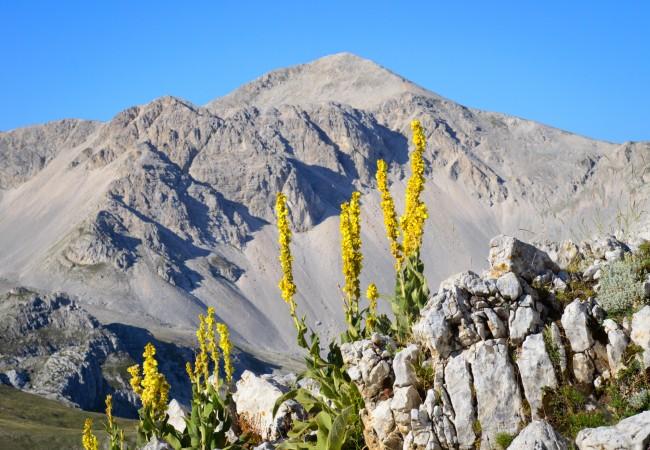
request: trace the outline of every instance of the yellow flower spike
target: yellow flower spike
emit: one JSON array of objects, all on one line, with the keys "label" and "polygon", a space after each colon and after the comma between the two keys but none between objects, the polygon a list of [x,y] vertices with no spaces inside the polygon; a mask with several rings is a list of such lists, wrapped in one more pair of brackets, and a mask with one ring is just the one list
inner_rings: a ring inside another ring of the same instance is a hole
[{"label": "yellow flower spike", "polygon": [[112,428],[114,424],[114,421],[112,413],[112,394],[111,396],[110,394],[106,396],[105,401],[106,408],[105,412],[107,417],[108,425],[109,428]]},{"label": "yellow flower spike", "polygon": [[[206,355],[202,353],[198,353],[195,358],[194,373],[194,379],[199,390],[202,388],[201,383],[202,377],[205,377],[205,373],[207,372],[207,359]],[[205,378],[205,382],[207,385],[207,378]]]},{"label": "yellow flower spike", "polygon": [[296,287],[293,280],[292,265],[293,258],[290,251],[291,233],[288,216],[288,211],[286,203],[286,196],[279,192],[277,195],[275,207],[279,237],[280,254],[279,259],[282,269],[283,275],[279,283],[282,298],[289,306],[291,316],[296,320],[296,305],[294,297],[296,291]]},{"label": "yellow flower spike", "polygon": [[358,308],[358,300],[360,296],[360,288],[359,277],[362,267],[363,256],[361,252],[360,219],[360,192],[353,192],[350,202],[342,203],[340,218],[341,248],[343,267],[343,272],[345,280],[343,290],[347,297],[347,307],[352,312],[356,312]]},{"label": "yellow flower spike", "polygon": [[368,287],[366,292],[366,296],[369,301],[368,315],[366,319],[366,326],[368,331],[372,332],[376,323],[377,317],[377,301],[379,294],[376,285],[372,282]]},{"label": "yellow flower spike", "polygon": [[401,245],[398,241],[399,235],[399,226],[394,201],[388,187],[387,176],[388,168],[386,162],[381,159],[377,161],[377,171],[376,175],[377,185],[381,195],[381,209],[382,209],[386,233],[390,243],[390,249],[392,254],[395,259],[397,269],[401,265],[402,255],[402,249]]},{"label": "yellow flower spike", "polygon": [[194,383],[195,385],[195,379],[193,371],[192,365],[190,362],[186,362],[186,366],[185,366],[188,377],[193,385]]},{"label": "yellow flower spike", "polygon": [[407,183],[405,209],[404,214],[400,219],[400,223],[403,235],[403,251],[405,256],[409,256],[417,252],[421,245],[425,219],[428,217],[426,205],[421,201],[420,196],[424,188],[424,168],[425,170],[423,155],[426,145],[426,139],[421,125],[419,121],[415,120],[411,124],[413,135],[413,141],[415,148],[410,156],[411,168],[411,175]]},{"label": "yellow flower spike", "polygon": [[219,345],[222,352],[224,361],[224,369],[226,377],[226,382],[231,384],[233,377],[234,370],[233,368],[231,355],[232,351],[232,344],[230,340],[229,330],[227,326],[222,323],[217,323],[217,329],[220,336]]},{"label": "yellow flower spike", "polygon": [[196,358],[195,367],[197,378],[203,377],[206,383],[209,377],[208,358],[208,347],[209,333],[207,319],[204,315],[200,314],[199,317],[199,327],[196,333],[197,339],[199,346],[199,353]]},{"label": "yellow flower spike", "polygon": [[147,343],[143,355],[144,359],[143,366],[143,373],[141,401],[145,409],[150,409],[153,417],[158,418],[164,417],[168,399],[169,385],[164,376],[158,370],[158,363],[155,358],[156,351],[154,346],[150,343]]},{"label": "yellow flower spike", "polygon": [[136,365],[130,366],[127,370],[131,377],[130,380],[130,384],[133,390],[138,396],[142,396],[142,388],[141,384],[142,382],[142,378],[140,372],[140,367],[137,363]]},{"label": "yellow flower spike", "polygon": [[207,317],[205,321],[207,348],[207,350],[213,363],[213,374],[215,377],[215,382],[218,377],[219,369],[219,354],[216,341],[216,332],[215,315],[215,311],[213,307],[209,307]]},{"label": "yellow flower spike", "polygon": [[85,450],[98,450],[99,444],[97,437],[93,434],[92,430],[93,420],[89,418],[87,418],[84,423],[82,438],[82,445]]}]

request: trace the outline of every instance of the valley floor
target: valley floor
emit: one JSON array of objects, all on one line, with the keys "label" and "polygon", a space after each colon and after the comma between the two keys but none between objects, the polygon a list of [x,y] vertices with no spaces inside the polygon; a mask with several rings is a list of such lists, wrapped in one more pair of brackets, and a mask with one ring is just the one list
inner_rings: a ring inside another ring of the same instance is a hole
[{"label": "valley floor", "polygon": [[[93,417],[95,433],[102,439],[105,435],[102,424],[106,417],[102,414],[92,413],[68,407],[56,401],[49,400],[8,387],[0,385],[0,450],[28,450],[41,449],[56,450],[60,449],[70,450],[81,449],[81,426],[86,418]],[[130,420],[118,419],[119,425],[127,430],[135,428],[135,422]]]}]

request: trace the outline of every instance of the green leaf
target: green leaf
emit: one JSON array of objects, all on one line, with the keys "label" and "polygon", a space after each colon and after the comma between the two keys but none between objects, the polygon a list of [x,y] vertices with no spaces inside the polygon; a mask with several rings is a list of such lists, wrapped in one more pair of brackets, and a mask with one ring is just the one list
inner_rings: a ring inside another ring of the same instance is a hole
[{"label": "green leaf", "polygon": [[340,450],[346,438],[348,425],[352,417],[355,412],[352,406],[349,406],[342,411],[336,418],[332,424],[330,431],[327,438],[327,450]]},{"label": "green leaf", "polygon": [[301,389],[293,389],[280,396],[276,401],[273,409],[272,416],[275,417],[280,406],[286,401],[295,399],[298,394],[300,390]]},{"label": "green leaf", "polygon": [[319,429],[325,432],[328,432],[332,427],[332,420],[331,415],[323,411],[322,411],[315,416],[315,421],[317,424]]}]

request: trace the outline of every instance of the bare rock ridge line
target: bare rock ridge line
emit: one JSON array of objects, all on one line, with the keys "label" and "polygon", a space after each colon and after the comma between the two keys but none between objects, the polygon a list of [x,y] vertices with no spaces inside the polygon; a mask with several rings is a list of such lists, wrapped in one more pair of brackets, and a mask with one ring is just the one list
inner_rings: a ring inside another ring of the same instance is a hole
[{"label": "bare rock ridge line", "polygon": [[280,302],[276,286],[279,275],[273,212],[273,198],[278,191],[287,194],[295,235],[297,302],[324,335],[334,333],[343,318],[334,293],[339,281],[340,256],[335,241],[339,206],[355,189],[362,192],[363,251],[366,257],[361,283],[376,282],[381,292],[391,292],[392,265],[380,221],[379,200],[373,181],[378,158],[389,162],[392,188],[398,194],[403,190],[408,158],[411,119],[420,118],[427,135],[427,182],[423,198],[435,213],[427,222],[422,254],[430,282],[467,268],[482,269],[482,250],[494,234],[505,233],[528,239],[582,237],[607,228],[623,233],[648,233],[646,212],[650,196],[650,144],[642,143],[611,144],[592,140],[526,120],[465,107],[422,88],[372,62],[349,54],[338,54],[299,66],[272,72],[203,107],[170,96],[127,109],[106,123],[68,120],[0,133],[0,276],[7,286],[23,285],[46,291],[65,291],[102,323],[122,322],[173,340],[188,340],[204,307],[215,306],[219,320],[229,325],[238,346],[278,362],[295,349],[290,320]]}]

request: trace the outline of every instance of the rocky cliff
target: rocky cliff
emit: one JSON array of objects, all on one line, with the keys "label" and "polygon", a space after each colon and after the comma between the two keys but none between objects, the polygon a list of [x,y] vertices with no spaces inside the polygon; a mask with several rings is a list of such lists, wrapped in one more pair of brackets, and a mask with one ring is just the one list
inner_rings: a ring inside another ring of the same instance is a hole
[{"label": "rocky cliff", "polygon": [[141,361],[142,346],[149,341],[155,342],[162,359],[161,368],[174,385],[173,395],[186,404],[190,397],[189,386],[181,362],[191,359],[192,353],[190,349],[159,341],[145,330],[118,324],[103,325],[64,293],[44,294],[19,287],[12,289],[0,298],[0,315],[2,319],[0,330],[0,383],[62,402],[82,409],[100,411],[104,409],[104,400],[107,394],[113,394],[116,414],[127,417],[135,417],[138,401],[129,384],[129,376],[126,371],[127,367]]},{"label": "rocky cliff", "polygon": [[[489,267],[480,275],[468,270],[444,280],[414,323],[410,342],[400,346],[390,337],[374,334],[371,339],[342,344],[341,351],[348,375],[359,388],[366,406],[360,411],[366,443],[370,449],[567,449],[576,447],[581,450],[612,449],[647,449],[650,445],[650,291],[650,241],[621,242],[612,237],[579,243],[546,244],[542,249],[507,236],[499,236],[490,241]],[[273,417],[272,404],[289,385],[286,378],[256,378],[250,372],[237,383],[236,399],[260,398],[253,406],[247,401],[237,402],[237,411],[263,439],[281,443],[287,429],[286,420],[300,416],[290,402]],[[624,285],[616,285],[627,269],[632,275]]]}]

